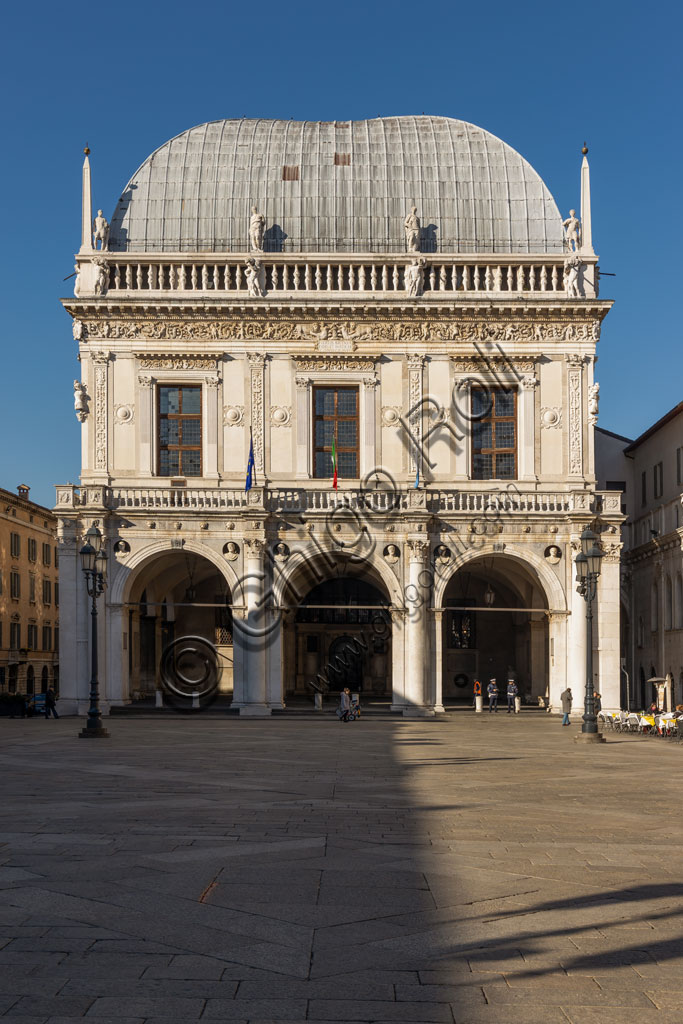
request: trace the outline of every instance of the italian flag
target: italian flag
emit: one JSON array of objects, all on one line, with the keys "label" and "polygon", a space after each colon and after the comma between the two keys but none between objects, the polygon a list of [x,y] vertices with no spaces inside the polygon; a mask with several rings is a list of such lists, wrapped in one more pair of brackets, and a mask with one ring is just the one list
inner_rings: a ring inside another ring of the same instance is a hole
[{"label": "italian flag", "polygon": [[335,438],[333,434],[332,443],[332,461],[333,475],[332,486],[334,490],[338,489],[338,475],[337,458]]}]

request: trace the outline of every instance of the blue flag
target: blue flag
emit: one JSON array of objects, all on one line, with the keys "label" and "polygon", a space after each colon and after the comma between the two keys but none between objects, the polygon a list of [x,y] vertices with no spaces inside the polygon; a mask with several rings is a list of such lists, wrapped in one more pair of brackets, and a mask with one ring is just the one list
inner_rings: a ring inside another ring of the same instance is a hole
[{"label": "blue flag", "polygon": [[414,484],[414,488],[419,488],[420,479],[419,468],[419,463],[416,459],[416,475]]},{"label": "blue flag", "polygon": [[253,437],[250,430],[250,445],[248,462],[245,485],[245,493],[249,491],[255,482],[255,465],[253,443]]}]

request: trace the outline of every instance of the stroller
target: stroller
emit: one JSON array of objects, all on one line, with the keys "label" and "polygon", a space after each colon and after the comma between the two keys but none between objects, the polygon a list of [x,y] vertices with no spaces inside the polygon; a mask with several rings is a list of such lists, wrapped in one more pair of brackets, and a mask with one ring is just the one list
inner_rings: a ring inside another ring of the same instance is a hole
[{"label": "stroller", "polygon": [[336,709],[335,713],[340,720],[347,722],[359,719],[361,715],[361,709],[359,701],[351,701],[347,713],[342,710],[341,706]]}]

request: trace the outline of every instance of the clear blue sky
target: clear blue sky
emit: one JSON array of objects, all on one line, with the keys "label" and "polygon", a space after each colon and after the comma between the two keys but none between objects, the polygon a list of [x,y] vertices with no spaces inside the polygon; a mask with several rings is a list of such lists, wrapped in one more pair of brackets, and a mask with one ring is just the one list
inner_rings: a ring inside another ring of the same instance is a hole
[{"label": "clear blue sky", "polygon": [[4,13],[3,81],[3,326],[0,487],[28,483],[36,500],[52,506],[55,483],[79,480],[80,428],[73,411],[72,381],[79,374],[70,321],[57,299],[72,293],[73,255],[80,243],[80,175],[84,142],[92,147],[93,201],[110,217],[124,184],[149,153],[173,135],[204,121],[241,116],[326,120],[427,113],[457,117],[484,127],[519,150],[541,174],[564,214],[579,203],[580,147],[588,140],[592,173],[594,242],[603,270],[618,274],[602,280],[602,296],[617,300],[603,331],[596,374],[601,386],[600,426],[634,437],[681,399],[680,293],[681,45],[683,22],[680,4],[598,0],[581,4],[490,0],[483,4],[435,0],[426,5],[385,0],[218,2],[137,1],[126,5],[39,3],[10,4]]}]

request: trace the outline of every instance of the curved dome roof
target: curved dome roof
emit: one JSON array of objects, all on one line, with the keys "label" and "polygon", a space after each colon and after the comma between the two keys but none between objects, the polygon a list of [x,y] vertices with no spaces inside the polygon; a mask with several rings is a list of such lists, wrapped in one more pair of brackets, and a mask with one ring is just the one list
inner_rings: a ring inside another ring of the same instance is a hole
[{"label": "curved dome roof", "polygon": [[110,250],[119,251],[180,252],[247,251],[250,210],[253,204],[266,216],[266,251],[318,252],[405,252],[404,219],[414,204],[422,223],[422,251],[430,252],[562,253],[563,233],[558,207],[538,174],[514,149],[481,128],[448,117],[406,116],[351,122],[301,122],[261,119],[217,120],[187,130],[158,148],[133,175],[117,205],[111,224]]}]

